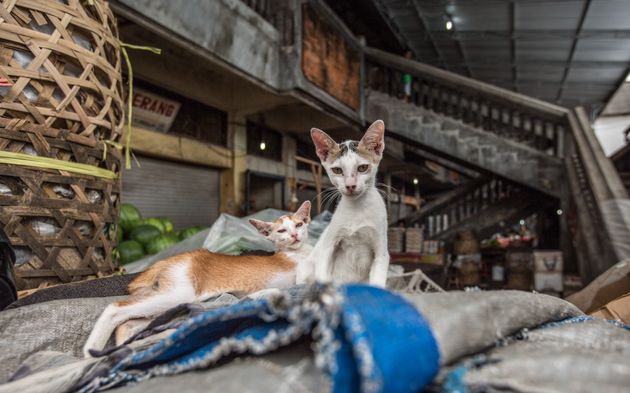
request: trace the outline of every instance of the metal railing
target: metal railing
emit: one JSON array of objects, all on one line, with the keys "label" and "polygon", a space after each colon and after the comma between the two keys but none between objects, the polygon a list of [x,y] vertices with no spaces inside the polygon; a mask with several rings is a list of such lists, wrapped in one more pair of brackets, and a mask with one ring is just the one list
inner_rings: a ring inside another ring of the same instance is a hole
[{"label": "metal railing", "polygon": [[290,8],[288,2],[283,0],[239,0],[242,2],[268,22],[275,27],[281,36],[281,41],[282,45],[292,45],[294,42],[294,21],[293,17],[294,13]]},{"label": "metal railing", "polygon": [[405,98],[403,75],[408,74],[412,79],[410,101],[416,105],[461,121],[466,124],[470,125],[529,146],[544,153],[558,157],[562,156],[566,123],[564,116],[569,112],[564,108],[452,73],[370,47],[365,47],[366,79],[365,84],[369,89],[379,91],[394,97]]},{"label": "metal railing", "polygon": [[424,228],[424,234],[427,239],[433,239],[455,228],[460,224],[486,211],[490,208],[519,194],[518,188],[499,179],[479,179],[450,192],[427,204],[416,213],[408,217],[404,220],[408,226],[417,224]]}]

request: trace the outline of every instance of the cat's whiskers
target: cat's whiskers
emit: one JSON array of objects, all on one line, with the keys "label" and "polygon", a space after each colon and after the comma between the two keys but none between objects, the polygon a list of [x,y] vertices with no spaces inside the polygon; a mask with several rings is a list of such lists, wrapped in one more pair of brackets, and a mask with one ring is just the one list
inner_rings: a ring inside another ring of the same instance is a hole
[{"label": "cat's whiskers", "polygon": [[322,205],[322,210],[329,210],[332,204],[336,202],[339,197],[340,199],[341,195],[341,194],[337,188],[333,187],[326,189],[326,193],[322,199],[321,203]]},{"label": "cat's whiskers", "polygon": [[327,210],[330,206],[331,201],[338,195],[340,196],[340,194],[336,187],[328,187],[318,194],[314,199],[318,198],[317,197],[317,196],[321,196],[321,206],[322,210]]},{"label": "cat's whiskers", "polygon": [[379,193],[384,199],[388,201],[392,201],[392,194],[397,193],[399,193],[397,189],[384,183],[376,183],[375,187]]},{"label": "cat's whiskers", "polygon": [[341,193],[337,191],[338,192],[331,193],[329,194],[327,200],[326,198],[326,203],[324,207],[324,210],[330,210],[331,206],[335,204],[341,197]]}]

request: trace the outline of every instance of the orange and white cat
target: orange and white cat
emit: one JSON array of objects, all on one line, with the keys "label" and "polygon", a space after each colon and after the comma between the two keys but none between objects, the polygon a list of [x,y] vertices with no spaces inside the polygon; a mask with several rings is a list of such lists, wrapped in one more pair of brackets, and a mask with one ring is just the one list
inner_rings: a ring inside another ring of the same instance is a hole
[{"label": "orange and white cat", "polygon": [[[116,328],[130,320],[151,318],[180,304],[203,301],[224,292],[243,292],[250,294],[273,288],[286,288],[296,284],[296,266],[305,261],[312,248],[307,243],[311,206],[310,202],[306,200],[295,213],[283,216],[274,222],[266,222],[258,220],[250,220],[260,233],[273,242],[277,252],[268,256],[231,256],[219,254],[202,249],[174,256],[158,262],[142,273],[129,284],[128,289],[130,296],[126,299],[115,302],[107,306],[97,321],[83,348],[84,356],[90,357],[89,349],[99,350],[103,348]],[[117,332],[117,344],[127,334]]]}]

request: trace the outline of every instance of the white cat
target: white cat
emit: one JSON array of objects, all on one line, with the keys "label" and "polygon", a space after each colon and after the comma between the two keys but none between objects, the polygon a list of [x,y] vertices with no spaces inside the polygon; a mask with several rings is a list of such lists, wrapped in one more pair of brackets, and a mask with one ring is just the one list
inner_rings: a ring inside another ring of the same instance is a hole
[{"label": "white cat", "polygon": [[305,264],[298,266],[297,284],[314,280],[322,282],[365,282],[385,288],[389,261],[389,256],[387,244],[387,215],[385,203],[375,186],[376,173],[384,151],[384,133],[385,127],[383,121],[377,120],[368,129],[360,141],[346,141],[338,144],[323,131],[313,128],[311,134],[318,155],[332,183],[342,195],[341,199],[329,225],[322,234]]}]

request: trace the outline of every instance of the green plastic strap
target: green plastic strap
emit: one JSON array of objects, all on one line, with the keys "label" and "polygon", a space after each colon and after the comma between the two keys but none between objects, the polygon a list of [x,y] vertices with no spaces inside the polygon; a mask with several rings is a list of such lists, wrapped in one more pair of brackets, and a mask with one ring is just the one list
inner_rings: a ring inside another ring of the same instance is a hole
[{"label": "green plastic strap", "polygon": [[103,143],[103,154],[102,161],[105,161],[107,156],[108,145],[111,146],[117,150],[122,150],[123,146],[119,143],[112,140],[101,140],[101,143]]},{"label": "green plastic strap", "polygon": [[127,44],[119,41],[122,55],[124,56],[127,65],[129,89],[128,98],[127,123],[127,132],[125,136],[125,169],[131,169],[131,157],[132,155],[130,145],[131,145],[132,119],[133,82],[133,70],[126,48],[150,51],[156,54],[161,54],[161,49],[152,47]]},{"label": "green plastic strap", "polygon": [[47,169],[54,169],[109,179],[116,179],[117,176],[115,172],[91,165],[65,161],[52,158],[27,155],[29,154],[1,151],[0,152],[0,163],[4,164],[26,166]]}]

